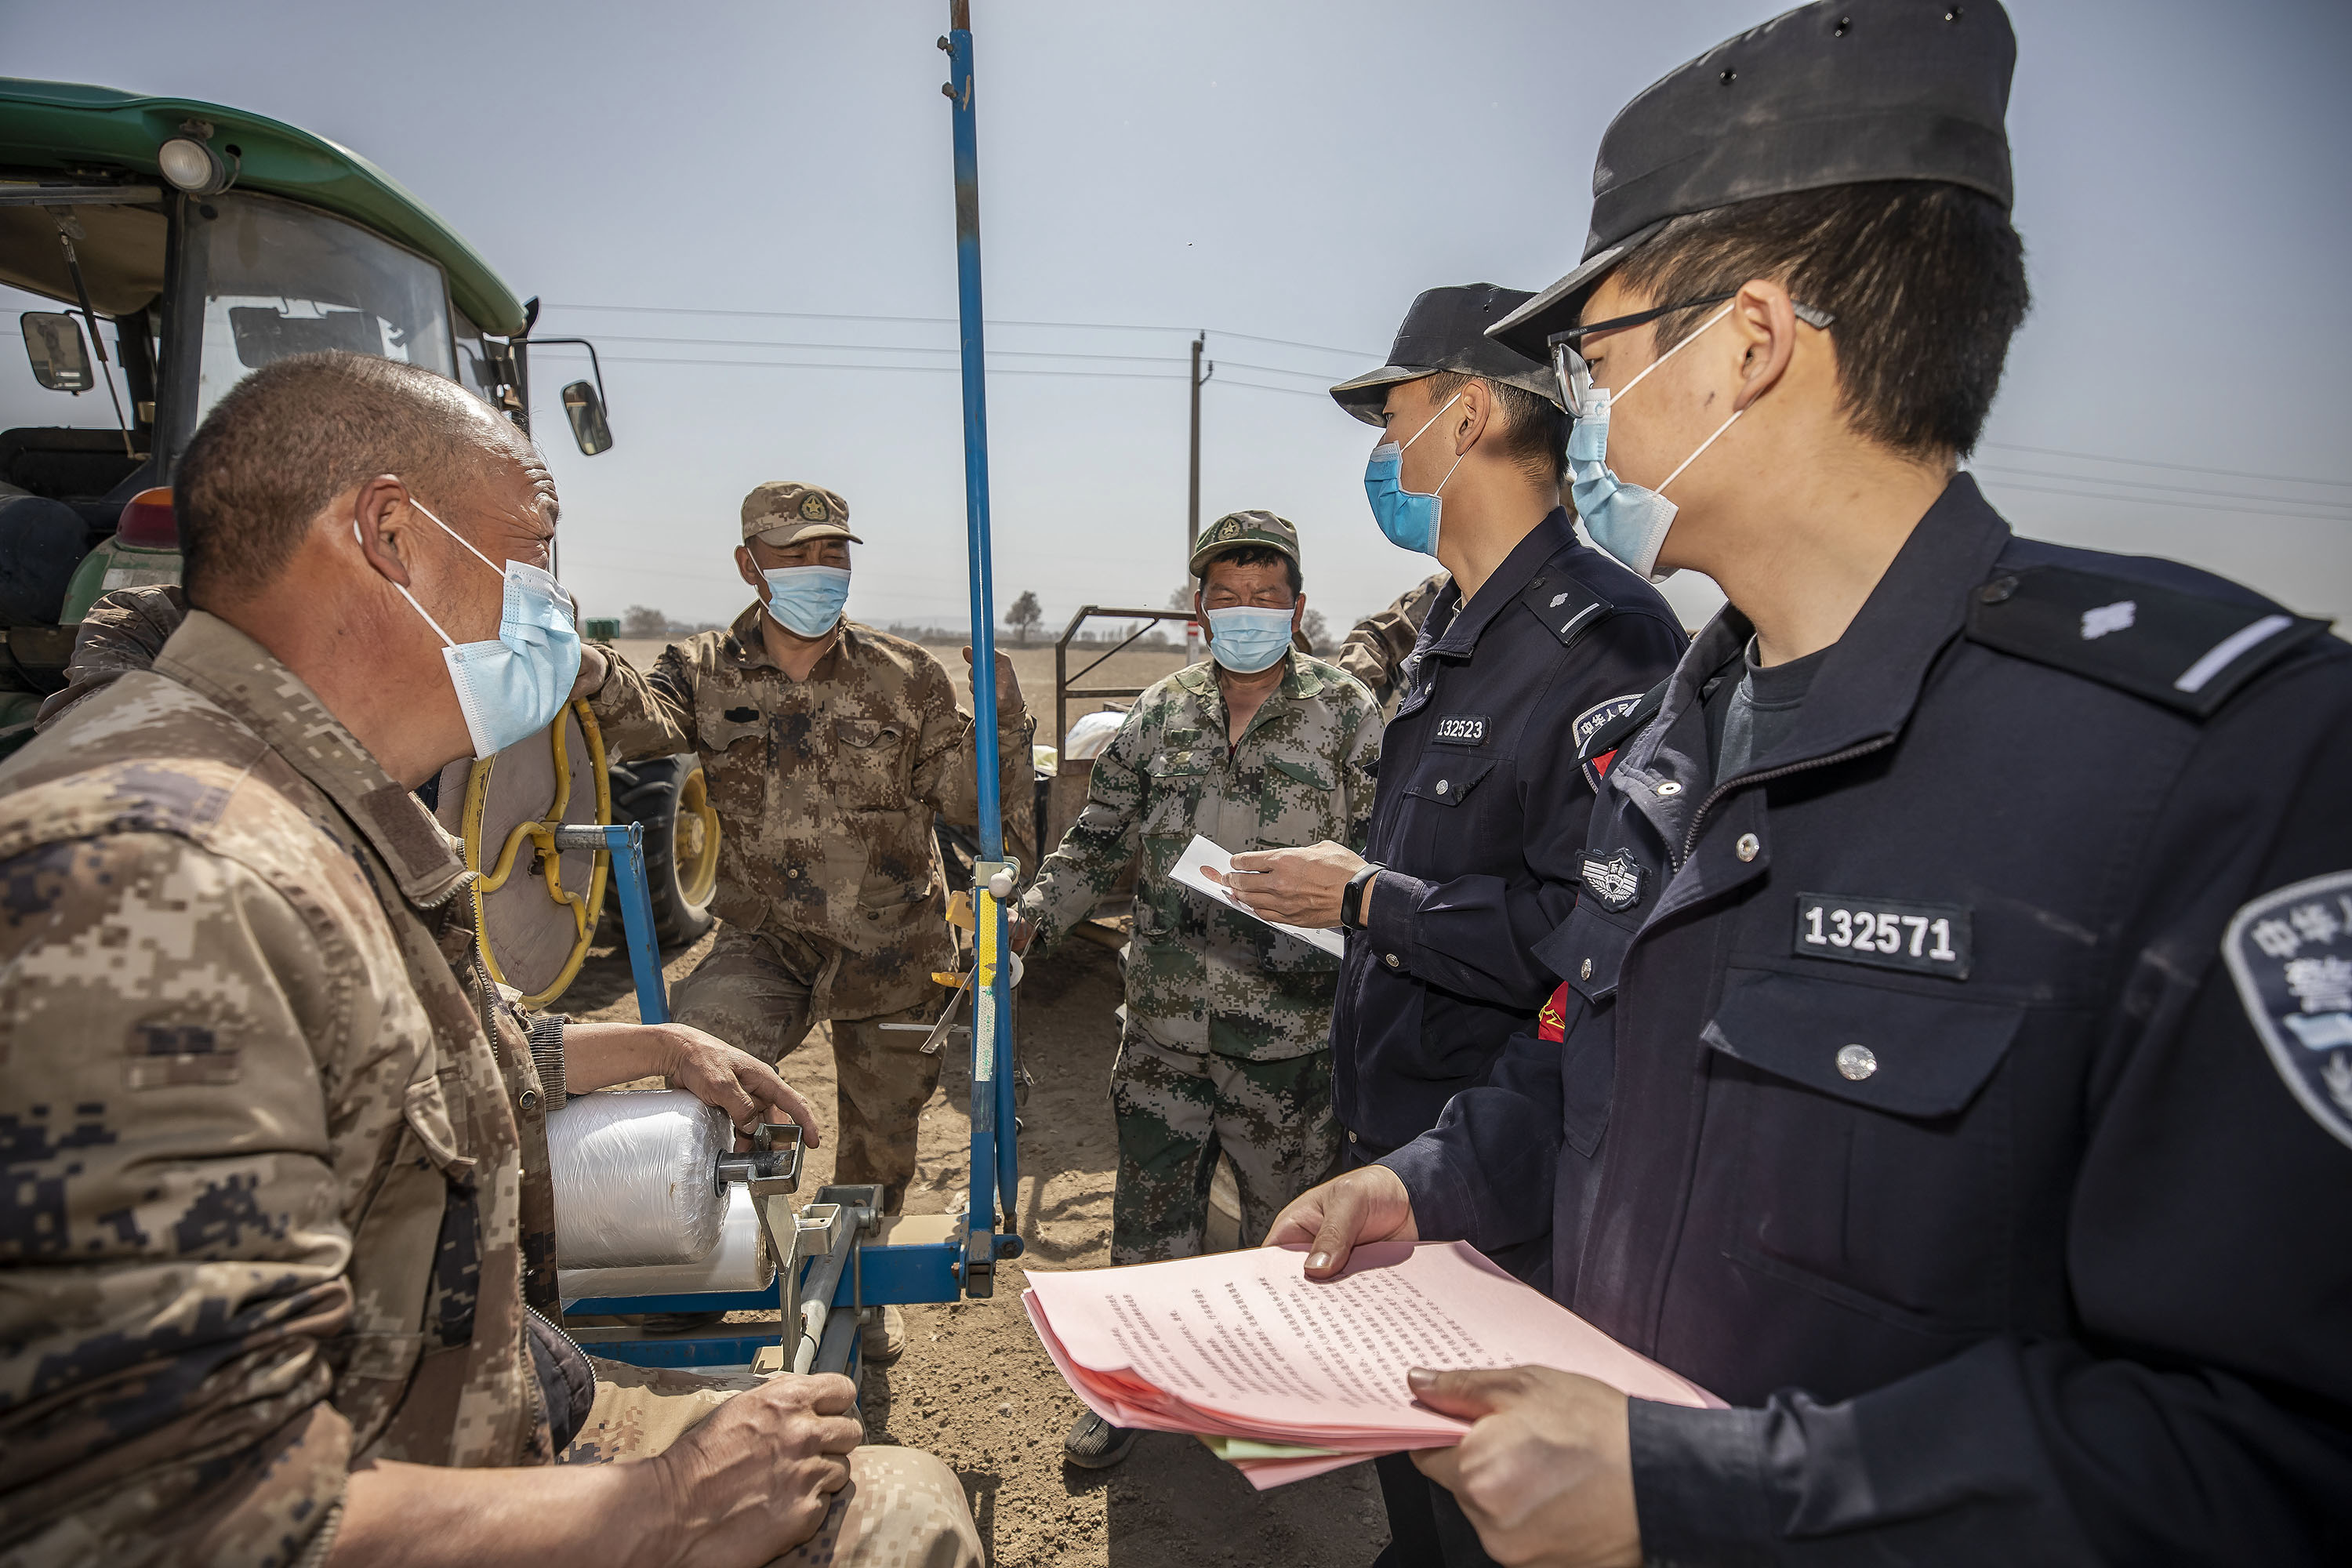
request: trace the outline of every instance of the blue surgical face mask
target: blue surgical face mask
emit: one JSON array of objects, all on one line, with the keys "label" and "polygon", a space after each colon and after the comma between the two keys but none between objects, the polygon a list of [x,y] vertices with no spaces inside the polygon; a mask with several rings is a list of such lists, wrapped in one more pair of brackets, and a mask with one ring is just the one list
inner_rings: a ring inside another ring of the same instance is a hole
[{"label": "blue surgical face mask", "polygon": [[1384,442],[1375,447],[1367,463],[1365,486],[1371,509],[1383,535],[1399,547],[1435,555],[1441,523],[1443,488],[1461,461],[1460,454],[1434,491],[1425,494],[1404,489],[1400,482],[1402,451],[1419,438],[1460,398],[1458,393],[1404,443]]},{"label": "blue surgical face mask", "polygon": [[1676,506],[1662,492],[1738,420],[1744,409],[1737,410],[1654,490],[1623,482],[1605,465],[1606,441],[1612,404],[1730,312],[1734,305],[1727,304],[1702,326],[1637,374],[1613,398],[1610,389],[1593,384],[1588,364],[1572,348],[1563,349],[1568,358],[1574,421],[1567,448],[1571,494],[1578,514],[1597,546],[1653,582],[1661,582],[1672,573],[1654,575],[1658,554],[1677,511]]},{"label": "blue surgical face mask", "polygon": [[1291,647],[1293,610],[1239,606],[1206,610],[1212,657],[1222,667],[1239,675],[1261,672],[1277,662]]},{"label": "blue surgical face mask", "polygon": [[816,638],[831,631],[841,620],[852,577],[850,569],[818,565],[768,569],[762,573],[772,593],[767,610],[784,627],[803,637]]},{"label": "blue surgical face mask", "polygon": [[[561,712],[577,679],[582,655],[570,596],[549,573],[533,565],[509,560],[503,570],[505,587],[499,637],[495,640],[457,644],[404,586],[395,585],[445,644],[444,657],[478,759],[488,757],[550,726]],[[412,496],[408,504],[444,530],[495,573],[500,568]],[[355,540],[362,538],[357,519],[353,521]]]}]

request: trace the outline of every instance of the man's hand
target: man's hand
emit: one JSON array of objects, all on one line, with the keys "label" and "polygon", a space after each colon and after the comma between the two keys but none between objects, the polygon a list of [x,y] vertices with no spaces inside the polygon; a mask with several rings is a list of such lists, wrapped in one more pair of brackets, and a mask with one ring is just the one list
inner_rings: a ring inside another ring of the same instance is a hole
[{"label": "man's hand", "polygon": [[722,1110],[740,1131],[748,1134],[762,1122],[788,1120],[800,1125],[804,1146],[820,1147],[822,1140],[814,1108],[770,1067],[746,1052],[693,1026],[671,1024],[659,1026],[670,1055],[667,1065],[660,1069],[672,1085]]},{"label": "man's hand", "polygon": [[1342,895],[1349,881],[1366,865],[1364,859],[1340,844],[1328,840],[1304,847],[1239,853],[1233,857],[1234,877],[1225,879],[1211,869],[1207,875],[1229,887],[1244,908],[1264,918],[1310,929],[1329,929],[1339,925]]},{"label": "man's hand", "polygon": [[1017,904],[1007,910],[1007,925],[1008,940],[1014,952],[1024,953],[1037,936],[1037,927],[1025,917]]},{"label": "man's hand", "polygon": [[[1000,719],[1006,715],[1024,712],[1024,704],[1012,662],[1007,655],[1000,650],[993,654]],[[967,645],[962,651],[969,672],[974,659],[974,649]]]},{"label": "man's hand", "polygon": [[352,1468],[329,1568],[413,1568],[437,1563],[478,1568],[535,1568],[563,1561],[644,1568],[761,1568],[814,1535],[850,1472],[846,1456],[864,1439],[860,1423],[849,1416],[856,1387],[844,1376],[784,1376],[734,1395],[658,1457],[614,1462],[456,1470],[373,1458]]},{"label": "man's hand", "polygon": [[1455,1496],[1490,1557],[1510,1568],[1640,1568],[1642,1554],[1632,1472],[1626,1396],[1592,1379],[1544,1367],[1529,1366],[1497,1370],[1434,1372],[1412,1369],[1408,1381],[1420,1402],[1439,1412],[1475,1420],[1458,1447],[1416,1451],[1412,1462]]},{"label": "man's hand", "polygon": [[1310,1244],[1306,1273],[1308,1279],[1328,1279],[1339,1274],[1357,1245],[1385,1240],[1417,1241],[1419,1237],[1409,1194],[1401,1179],[1385,1166],[1374,1165],[1352,1171],[1314,1188],[1291,1202],[1276,1218],[1263,1245]]},{"label": "man's hand", "polygon": [[734,1396],[664,1453],[649,1461],[675,1525],[673,1568],[755,1568],[813,1537],[848,1476],[847,1454],[864,1439],[861,1424],[847,1415],[856,1398],[856,1386],[843,1375],[787,1375]]},{"label": "man's hand", "polygon": [[611,658],[597,646],[583,642],[581,647],[581,664],[570,695],[572,700],[583,699],[595,691],[602,686],[610,669]]},{"label": "man's hand", "polygon": [[800,1124],[806,1147],[822,1145],[817,1116],[812,1105],[765,1063],[699,1029],[677,1023],[656,1026],[572,1022],[564,1028],[564,1073],[570,1091],[581,1094],[656,1075],[723,1111],[737,1129],[747,1133],[761,1122],[788,1120]]}]

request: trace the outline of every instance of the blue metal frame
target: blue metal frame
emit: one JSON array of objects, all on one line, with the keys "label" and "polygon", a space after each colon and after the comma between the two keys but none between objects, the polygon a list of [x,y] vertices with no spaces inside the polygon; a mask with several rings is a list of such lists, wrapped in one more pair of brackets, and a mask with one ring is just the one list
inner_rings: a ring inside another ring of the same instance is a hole
[{"label": "blue metal frame", "polygon": [[1014,1117],[1006,911],[986,889],[1003,860],[999,773],[982,298],[978,202],[973,41],[966,0],[950,0],[951,28],[946,39],[950,61],[964,438],[969,542],[980,856],[975,869],[976,943],[984,987],[975,987],[971,1101],[971,1169],[964,1288],[974,1296],[992,1293],[994,1258],[1018,1254],[1018,1237],[996,1235],[1000,1205],[1006,1231],[1016,1226],[1018,1163]]},{"label": "blue metal frame", "polygon": [[671,1021],[643,855],[644,827],[638,823],[614,825],[567,825],[556,828],[553,836],[558,850],[601,849],[608,854],[612,883],[620,904],[625,941],[643,1023],[660,1024]]},{"label": "blue metal frame", "polygon": [[[751,1336],[710,1337],[681,1336],[615,1342],[588,1341],[582,1348],[600,1359],[638,1366],[687,1369],[749,1366],[761,1351],[779,1342],[775,1333]],[[699,1302],[702,1297],[684,1297],[677,1300]],[[708,1310],[698,1306],[683,1309],[689,1310]]]},{"label": "blue metal frame", "polygon": [[[843,1269],[832,1306],[940,1302],[992,1294],[994,1261],[1021,1253],[1016,1210],[1018,1174],[1007,910],[989,889],[1003,862],[979,234],[972,40],[966,0],[951,0],[951,29],[945,41],[950,55],[970,568],[979,843],[973,893],[980,973],[973,998],[971,1177],[967,1232],[961,1243],[858,1245],[856,1268]],[[609,851],[642,1019],[667,1023],[669,1012],[643,861],[642,826],[560,829],[582,847],[597,841]],[[687,1367],[746,1363],[782,1336],[781,1317],[776,1333],[649,1338],[594,1343],[594,1353],[637,1365]],[[770,1290],[586,1298],[567,1303],[566,1310],[603,1316],[782,1309],[782,1279]]]}]

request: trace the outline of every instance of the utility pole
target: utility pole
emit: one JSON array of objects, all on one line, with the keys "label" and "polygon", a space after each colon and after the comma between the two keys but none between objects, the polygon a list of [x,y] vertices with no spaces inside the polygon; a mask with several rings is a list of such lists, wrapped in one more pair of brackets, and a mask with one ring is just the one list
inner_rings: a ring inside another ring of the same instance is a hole
[{"label": "utility pole", "polygon": [[[1186,575],[1190,581],[1190,560],[1199,542],[1201,528],[1201,388],[1213,374],[1213,362],[1203,370],[1204,331],[1201,331],[1191,343],[1191,409]],[[1188,663],[1193,659],[1196,624],[1187,622],[1186,654]]]},{"label": "utility pole", "polygon": [[1188,565],[1192,552],[1197,546],[1200,532],[1201,461],[1201,390],[1203,381],[1202,362],[1205,336],[1203,332],[1197,335],[1191,345],[1190,382],[1191,385],[1189,491],[1186,559]]}]

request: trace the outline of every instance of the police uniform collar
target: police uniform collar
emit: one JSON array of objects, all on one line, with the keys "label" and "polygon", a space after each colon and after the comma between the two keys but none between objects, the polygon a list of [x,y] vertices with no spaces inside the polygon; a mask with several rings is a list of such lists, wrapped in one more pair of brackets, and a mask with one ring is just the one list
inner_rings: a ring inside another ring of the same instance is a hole
[{"label": "police uniform collar", "polygon": [[[1969,474],[1958,473],[1915,528],[1813,679],[1794,731],[1770,753],[1752,759],[1749,771],[1811,760],[1899,733],[1908,720],[1931,664],[1963,628],[1969,591],[1983,581],[2012,537],[2007,524],[1982,497]],[[1694,640],[1677,668],[1662,710],[1631,760],[1645,769],[1677,721],[1699,700],[1700,689],[1713,674],[1739,658],[1753,629],[1747,618],[1727,605]]]},{"label": "police uniform collar", "polygon": [[328,796],[383,858],[408,901],[428,909],[445,901],[468,877],[457,845],[412,793],[396,782],[296,674],[243,631],[206,612],[192,609],[155,658],[154,670],[195,690],[241,722],[296,772]]},{"label": "police uniform collar", "polygon": [[[1578,542],[1565,508],[1555,507],[1528,534],[1522,538],[1465,607],[1454,614],[1426,650],[1429,654],[1452,658],[1469,658],[1487,626],[1528,584],[1538,570],[1560,551],[1576,548]],[[1447,595],[1460,604],[1458,584],[1450,581],[1429,614],[1432,625],[1447,606]]]}]

